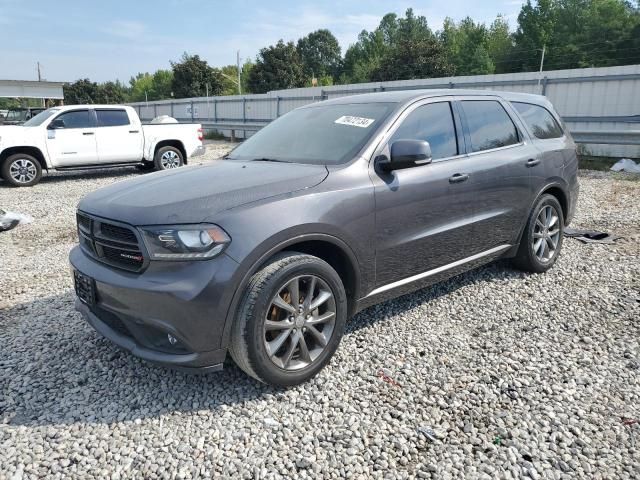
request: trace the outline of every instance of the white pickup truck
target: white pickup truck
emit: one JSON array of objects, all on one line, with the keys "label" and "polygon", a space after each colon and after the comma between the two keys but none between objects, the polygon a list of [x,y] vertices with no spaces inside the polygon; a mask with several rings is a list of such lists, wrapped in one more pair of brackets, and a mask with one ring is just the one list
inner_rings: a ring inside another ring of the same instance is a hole
[{"label": "white pickup truck", "polygon": [[39,182],[43,170],[68,170],[100,168],[122,166],[138,166],[143,170],[176,168],[186,164],[190,158],[204,153],[202,128],[200,124],[165,123],[161,124],[142,124],[136,112],[132,107],[116,105],[74,105],[51,108],[40,113],[21,126],[0,126],[0,177],[10,184],[16,186],[31,186]]}]

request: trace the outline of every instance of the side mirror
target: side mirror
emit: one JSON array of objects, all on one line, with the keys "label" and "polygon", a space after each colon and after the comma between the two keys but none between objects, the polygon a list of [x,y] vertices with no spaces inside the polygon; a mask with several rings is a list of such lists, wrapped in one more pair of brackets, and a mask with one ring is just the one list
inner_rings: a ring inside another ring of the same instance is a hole
[{"label": "side mirror", "polygon": [[424,165],[430,163],[432,159],[431,149],[428,141],[418,140],[397,140],[391,145],[390,152],[391,159],[380,163],[380,167],[385,171],[390,171]]},{"label": "side mirror", "polygon": [[64,121],[61,119],[55,119],[49,124],[48,129],[57,129],[64,128],[65,126]]}]

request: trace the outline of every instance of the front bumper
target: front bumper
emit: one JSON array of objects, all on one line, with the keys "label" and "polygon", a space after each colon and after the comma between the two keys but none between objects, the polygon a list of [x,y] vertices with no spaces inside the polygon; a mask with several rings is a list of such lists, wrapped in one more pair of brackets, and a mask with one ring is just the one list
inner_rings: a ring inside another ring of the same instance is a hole
[{"label": "front bumper", "polygon": [[201,145],[197,147],[196,148],[190,155],[190,157],[202,156],[203,155],[206,153],[206,147],[203,145]]},{"label": "front bumper", "polygon": [[[92,279],[95,285],[95,304],[88,305],[76,299],[76,308],[93,328],[117,345],[143,359],[183,370],[211,371],[221,369],[226,355],[226,345],[221,344],[227,315],[234,291],[234,274],[237,270],[237,263],[225,254],[208,261],[178,262],[151,262],[146,270],[138,274],[116,269],[97,262],[86,255],[78,246],[70,252],[70,263],[75,270]],[[169,334],[177,340],[174,344],[169,343]]]}]

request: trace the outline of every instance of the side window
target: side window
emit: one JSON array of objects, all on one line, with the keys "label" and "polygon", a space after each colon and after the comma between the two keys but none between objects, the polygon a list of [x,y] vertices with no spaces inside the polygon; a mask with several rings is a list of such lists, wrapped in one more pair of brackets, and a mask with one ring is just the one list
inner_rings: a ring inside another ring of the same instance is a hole
[{"label": "side window", "polygon": [[544,107],[537,105],[519,102],[512,102],[513,107],[516,109],[535,136],[540,139],[544,139],[559,138],[563,136],[563,132],[560,126],[551,113]]},{"label": "side window", "polygon": [[443,158],[458,155],[458,149],[456,133],[451,107],[449,102],[440,102],[424,105],[419,107],[409,114],[393,135],[389,143],[402,139],[415,139],[428,141],[431,147],[433,159]]},{"label": "side window", "polygon": [[96,110],[98,126],[102,127],[117,126],[121,126],[130,124],[127,112],[124,110]]},{"label": "side window", "polygon": [[471,151],[475,152],[517,144],[519,140],[517,130],[513,122],[503,107],[498,101],[488,100],[465,100],[460,103],[467,121],[471,143]]},{"label": "side window", "polygon": [[88,128],[92,127],[90,119],[88,110],[77,110],[63,113],[54,120],[61,120],[65,129],[76,128]]}]

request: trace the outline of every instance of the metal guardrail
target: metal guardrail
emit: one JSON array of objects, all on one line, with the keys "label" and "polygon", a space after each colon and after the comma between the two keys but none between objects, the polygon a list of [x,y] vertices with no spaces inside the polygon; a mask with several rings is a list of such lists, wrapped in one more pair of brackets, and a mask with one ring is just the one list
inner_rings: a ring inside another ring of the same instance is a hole
[{"label": "metal guardrail", "polygon": [[640,145],[640,130],[620,131],[574,131],[570,133],[576,143],[585,144],[623,145]]}]

